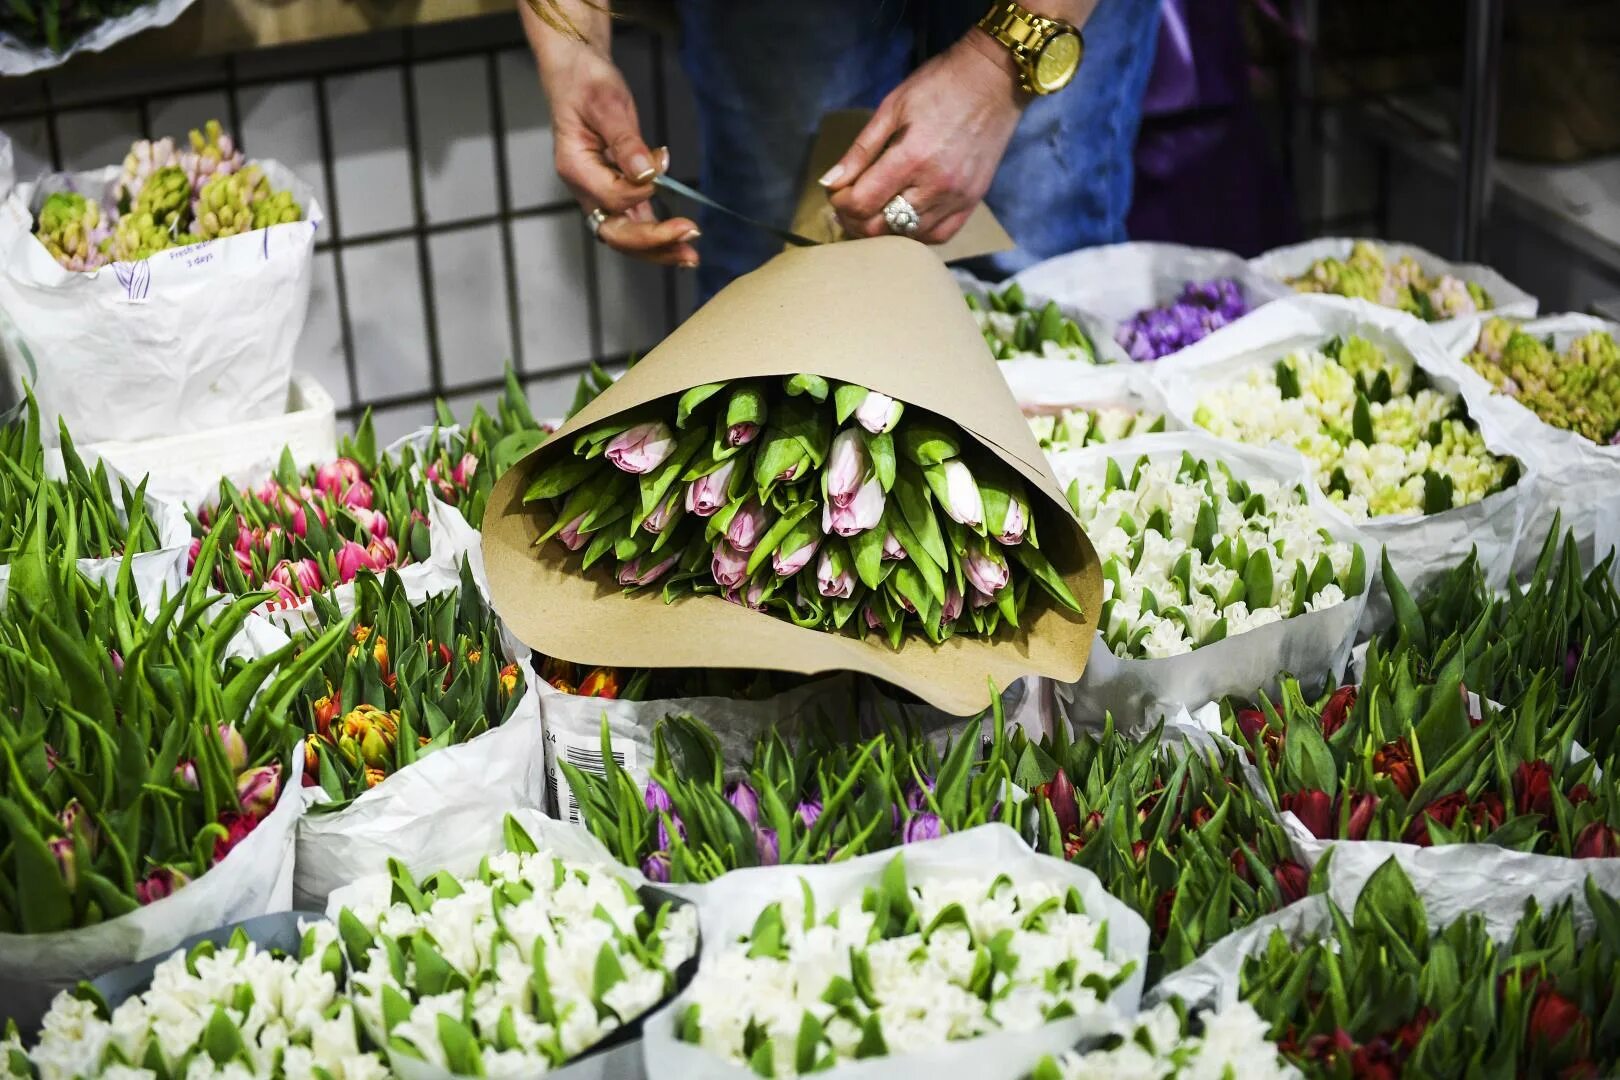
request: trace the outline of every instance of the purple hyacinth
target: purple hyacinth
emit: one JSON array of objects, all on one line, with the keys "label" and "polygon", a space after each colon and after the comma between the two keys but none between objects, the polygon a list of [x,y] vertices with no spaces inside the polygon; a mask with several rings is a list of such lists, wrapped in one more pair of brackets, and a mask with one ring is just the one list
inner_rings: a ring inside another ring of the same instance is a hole
[{"label": "purple hyacinth", "polygon": [[1238,283],[1230,278],[1186,283],[1176,299],[1166,304],[1142,310],[1119,326],[1116,331],[1116,340],[1136,362],[1153,360],[1185,348],[1246,313],[1247,307]]},{"label": "purple hyacinth", "polygon": [[644,801],[647,809],[654,813],[666,813],[673,811],[673,804],[670,796],[666,789],[657,781],[649,778],[644,793]]},{"label": "purple hyacinth", "polygon": [[795,811],[807,829],[814,827],[822,812],[822,804],[815,800],[807,800],[799,803],[796,807]]},{"label": "purple hyacinth", "polygon": [[940,819],[937,815],[927,812],[921,812],[913,815],[906,821],[902,837],[904,845],[938,838],[944,830]]},{"label": "purple hyacinth", "polygon": [[762,866],[773,866],[778,864],[780,860],[779,840],[775,830],[769,828],[755,829],[756,850],[758,858],[758,864]]},{"label": "purple hyacinth", "polygon": [[727,800],[744,818],[752,826],[758,824],[759,814],[759,801],[757,793],[746,781],[737,781],[728,788],[726,795]]},{"label": "purple hyacinth", "polygon": [[671,870],[669,857],[666,851],[655,851],[642,860],[641,869],[644,876],[650,881],[660,883],[668,883],[671,879]]}]

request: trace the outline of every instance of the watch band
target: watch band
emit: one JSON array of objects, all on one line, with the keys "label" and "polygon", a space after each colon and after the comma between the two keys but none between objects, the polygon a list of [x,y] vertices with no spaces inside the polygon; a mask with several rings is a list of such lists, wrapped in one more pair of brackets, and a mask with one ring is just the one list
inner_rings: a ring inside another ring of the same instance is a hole
[{"label": "watch band", "polygon": [[1032,77],[1036,54],[1043,43],[1056,32],[1060,25],[1057,21],[1031,12],[1014,0],[997,0],[979,22],[978,26],[1011,52],[1020,71],[1019,84],[1021,89],[1028,93],[1035,93]]}]

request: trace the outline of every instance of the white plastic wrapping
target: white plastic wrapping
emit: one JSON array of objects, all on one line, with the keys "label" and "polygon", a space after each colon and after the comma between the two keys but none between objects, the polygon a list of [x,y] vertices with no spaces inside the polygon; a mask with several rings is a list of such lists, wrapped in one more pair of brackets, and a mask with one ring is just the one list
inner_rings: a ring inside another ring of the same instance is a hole
[{"label": "white plastic wrapping", "polygon": [[[442,863],[485,832],[498,842],[504,812],[520,808],[543,809],[546,789],[538,676],[530,668],[530,650],[502,632],[504,658],[521,666],[526,685],[517,705],[506,721],[469,741],[439,749],[360,794],[344,809],[329,813],[306,812],[298,825],[295,900],[300,909],[321,909],[334,889],[369,874],[385,873],[389,858]],[[406,586],[409,600],[417,604],[428,596],[460,589],[456,572],[430,564]],[[313,807],[327,798],[320,787],[305,788],[306,807]],[[337,598],[342,611],[352,611],[354,599],[352,586]]]},{"label": "white plastic wrapping", "polygon": [[1439,390],[1460,394],[1491,453],[1519,458],[1522,472],[1517,483],[1478,502],[1431,515],[1415,514],[1387,515],[1356,521],[1326,499],[1322,511],[1330,530],[1353,529],[1366,538],[1371,590],[1363,625],[1367,630],[1389,623],[1389,608],[1378,573],[1377,548],[1382,546],[1407,589],[1415,595],[1477,548],[1481,567],[1491,585],[1503,586],[1511,569],[1535,476],[1535,463],[1525,459],[1511,433],[1453,375],[1454,367],[1425,325],[1409,315],[1363,301],[1321,296],[1300,296],[1273,303],[1185,349],[1174,366],[1156,371],[1157,384],[1177,418],[1190,427],[1199,401],[1207,392],[1240,378],[1254,368],[1268,368],[1296,349],[1318,348],[1335,336],[1360,335],[1392,353],[1411,358]]},{"label": "white plastic wrapping", "polygon": [[114,919],[86,928],[34,935],[0,933],[0,1002],[25,1031],[35,1025],[55,994],[81,981],[172,949],[188,937],[223,924],[288,909],[292,898],[294,831],[304,802],[301,795],[302,755],[296,754],[274,809],[213,868],[169,896]]},{"label": "white plastic wrapping", "polygon": [[[1550,425],[1512,396],[1494,392],[1489,382],[1465,362],[1477,341],[1481,323],[1457,340],[1450,354],[1451,374],[1483,411],[1488,412],[1538,473],[1526,490],[1529,504],[1515,565],[1520,574],[1531,571],[1551,528],[1554,513],[1562,513],[1561,530],[1573,530],[1587,566],[1603,554],[1596,550],[1598,533],[1620,508],[1614,500],[1620,493],[1620,445],[1599,445],[1576,433]],[[1537,337],[1552,336],[1555,349],[1564,352],[1575,338],[1594,331],[1605,331],[1620,341],[1620,324],[1580,314],[1561,314],[1528,321],[1520,328]]]},{"label": "white plastic wrapping", "polygon": [[[1310,684],[1340,675],[1347,663],[1366,601],[1367,590],[1331,607],[1262,626],[1178,656],[1151,660],[1115,657],[1099,633],[1082,678],[1075,684],[1055,684],[1057,699],[1063,715],[1075,726],[1099,727],[1108,711],[1122,731],[1140,735],[1181,706],[1193,708],[1228,694],[1251,695],[1261,689],[1274,692],[1280,675],[1291,674]],[[1101,478],[1111,457],[1126,474],[1143,455],[1153,462],[1178,461],[1185,451],[1201,459],[1224,462],[1239,480],[1264,479],[1305,488],[1307,503],[1336,540],[1362,544],[1370,578],[1378,562],[1378,547],[1346,523],[1332,520],[1325,510],[1326,499],[1311,481],[1302,458],[1292,452],[1225,442],[1197,430],[1145,436],[1049,455],[1058,481],[1065,488],[1076,478]]]},{"label": "white plastic wrapping", "polygon": [[[1137,970],[1108,998],[1114,1012],[1125,1019],[1135,1015],[1141,997],[1149,931],[1140,916],[1109,895],[1091,872],[1032,851],[1011,828],[992,823],[935,840],[821,866],[752,868],[733,871],[710,883],[697,886],[667,886],[668,891],[693,900],[699,908],[705,962],[749,932],[761,911],[769,904],[800,895],[801,879],[809,884],[820,911],[860,898],[867,887],[877,885],[884,869],[897,854],[903,855],[908,881],[983,879],[986,886],[1000,872],[1016,881],[1046,880],[1079,890],[1089,916],[1108,923],[1108,956],[1119,961],[1135,960]],[[1103,1033],[1095,1017],[1056,1021],[1032,1032],[996,1034],[944,1044],[930,1051],[841,1064],[820,1075],[839,1080],[882,1077],[886,1080],[1021,1080],[1043,1055],[1061,1053],[1086,1037]],[[754,1075],[696,1045],[676,1040],[675,1024],[688,1002],[686,993],[648,1020],[643,1035],[646,1069],[652,1080],[741,1080]]]},{"label": "white plastic wrapping", "polygon": [[0,77],[18,76],[46,70],[59,66],[78,53],[103,51],[144,30],[168,25],[180,16],[195,0],[155,0],[122,16],[107,19],[59,53],[26,44],[7,35],[0,35]]},{"label": "white plastic wrapping", "polygon": [[[182,507],[154,498],[148,493],[146,500],[148,514],[158,538],[158,548],[135,554],[130,561],[133,586],[146,611],[156,611],[166,594],[171,597],[177,593],[185,577],[190,540],[190,529]],[[118,556],[103,559],[83,558],[76,561],[79,571],[93,581],[111,583],[117,579],[122,561]],[[45,473],[50,479],[62,479],[65,475],[60,452],[47,450],[45,457]],[[10,564],[0,564],[0,605],[4,605],[11,569]],[[116,470],[108,469],[109,482],[115,502],[121,503],[120,476]],[[118,513],[127,524],[127,515],[120,505]]]},{"label": "white plastic wrapping", "polygon": [[[1462,280],[1475,282],[1484,288],[1494,306],[1485,312],[1436,321],[1428,325],[1442,346],[1452,348],[1460,339],[1472,336],[1482,318],[1494,315],[1528,318],[1538,313],[1538,301],[1491,267],[1469,263],[1453,263],[1415,245],[1372,239],[1391,261],[1410,255],[1427,275],[1449,274]],[[1313,262],[1328,257],[1346,259],[1359,238],[1323,237],[1274,249],[1250,261],[1250,266],[1256,273],[1279,282],[1305,273]]]},{"label": "white plastic wrapping", "polygon": [[[275,161],[260,162],[275,189],[291,188],[307,219],[161,252],[144,261],[112,263],[88,274],[65,270],[32,234],[36,183],[20,183],[0,206],[0,306],[9,318],[3,344],[14,389],[36,368],[35,391],[49,432],[61,414],[80,443],[174,436],[278,415],[285,409],[294,348],[303,324],[310,292],[314,239],[323,215],[311,189]],[[121,165],[65,178],[71,189],[98,194],[118,179]]]},{"label": "white plastic wrapping", "polygon": [[[1086,385],[1091,376],[1114,365],[1129,365],[1129,358],[1113,338],[1111,325],[1099,315],[1058,299],[1058,306],[1064,316],[1076,322],[1092,342],[1096,364],[1079,360],[1026,359],[996,362],[1020,403],[1024,403],[1026,394],[1043,387],[1073,387]],[[999,291],[1008,286],[982,282],[966,271],[958,269],[952,272],[965,296],[972,295],[988,308],[987,296],[992,291]],[[1026,290],[1026,303],[1032,310],[1039,311],[1049,297]]]}]

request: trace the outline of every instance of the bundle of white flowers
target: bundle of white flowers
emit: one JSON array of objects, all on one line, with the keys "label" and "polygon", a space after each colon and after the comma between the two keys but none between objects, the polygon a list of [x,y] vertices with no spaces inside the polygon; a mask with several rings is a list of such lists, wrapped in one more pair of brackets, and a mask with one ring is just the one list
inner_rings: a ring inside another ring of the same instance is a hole
[{"label": "bundle of white flowers", "polygon": [[1077,450],[1089,445],[1118,441],[1135,436],[1163,432],[1167,425],[1166,417],[1160,412],[1123,405],[1103,405],[1093,408],[1084,407],[1064,409],[1056,413],[1027,415],[1028,424],[1043,450],[1052,451]]},{"label": "bundle of white flowers", "polygon": [[1155,659],[1179,655],[1273,622],[1336,605],[1363,591],[1366,561],[1359,545],[1339,542],[1317,524],[1302,488],[1263,478],[1239,481],[1223,462],[1200,459],[1185,450],[1178,461],[1155,461],[1138,456],[1128,475],[1111,456],[1101,477],[1074,478],[1067,494],[1104,567],[1104,602],[1098,625],[1110,650],[1118,657]]},{"label": "bundle of white flowers", "polygon": [[506,852],[485,857],[474,877],[460,878],[442,871],[420,882],[396,862],[389,876],[355,886],[337,922],[350,967],[350,996],[367,1031],[388,1047],[393,1060],[418,1060],[459,1075],[520,1078],[540,1075],[577,1057],[643,1015],[676,989],[676,968],[697,953],[696,909],[665,902],[652,911],[616,867],[578,863],[542,851],[510,817],[506,826]]},{"label": "bundle of white flowers", "polygon": [[1115,962],[1106,955],[1108,924],[1089,917],[1076,888],[985,874],[908,883],[903,856],[896,856],[863,898],[819,915],[808,883],[799,895],[764,907],[751,931],[705,960],[675,1024],[677,1037],[764,1076],[787,1077],[823,1070],[854,1059],[913,1053],[999,1031],[1029,1032],[1058,1019],[1104,1015],[1111,992],[1128,978],[1135,964]]},{"label": "bundle of white flowers", "polygon": [[1459,396],[1429,386],[1426,374],[1408,358],[1392,355],[1363,337],[1333,338],[1320,349],[1300,349],[1282,358],[1273,367],[1251,369],[1246,377],[1206,393],[1195,408],[1194,421],[1218,436],[1263,445],[1277,440],[1305,453],[1328,496],[1355,519],[1405,513],[1431,514],[1480,501],[1517,480],[1516,462],[1490,453]]},{"label": "bundle of white flowers", "polygon": [[343,963],[334,926],[323,921],[300,925],[304,942],[297,958],[258,948],[239,928],[223,948],[206,941],[157,964],[148,988],[109,1011],[94,993],[60,993],[44,1019],[38,1044],[24,1056],[15,1035],[0,1047],[0,1075],[38,1076],[40,1080],[147,1080],[275,1077],[333,1080],[383,1080],[391,1074],[377,1054],[361,1051],[355,1015],[338,989]]},{"label": "bundle of white flowers", "polygon": [[1186,1017],[1171,1004],[1163,1004],[1121,1023],[1101,1047],[1087,1051],[1074,1051],[1042,1061],[1032,1072],[1029,1080],[1103,1080],[1107,1078],[1142,1078],[1146,1080],[1293,1080],[1302,1074],[1279,1057],[1276,1045],[1268,1037],[1268,1026],[1248,1003],[1237,1003],[1223,1010],[1205,1012],[1198,1017],[1202,1035],[1192,1035]]}]

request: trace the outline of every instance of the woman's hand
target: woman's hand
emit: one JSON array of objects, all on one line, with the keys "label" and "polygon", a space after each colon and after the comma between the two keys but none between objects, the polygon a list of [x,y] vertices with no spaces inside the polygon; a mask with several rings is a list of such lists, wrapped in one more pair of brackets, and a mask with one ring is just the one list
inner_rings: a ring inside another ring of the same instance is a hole
[{"label": "woman's hand", "polygon": [[1024,105],[1010,55],[976,27],[965,38],[924,64],[887,96],[843,158],[820,179],[845,230],[852,236],[876,236],[890,232],[882,210],[895,195],[901,195],[916,209],[921,223],[914,237],[928,243],[942,243],[956,234],[988,190]]},{"label": "woman's hand", "polygon": [[691,242],[700,236],[695,223],[686,217],[657,221],[649,201],[654,191],[652,178],[669,167],[668,149],[650,150],[641,136],[633,96],[603,44],[568,37],[542,22],[526,5],[520,5],[552,112],[555,166],[586,213],[599,208],[607,215],[597,231],[598,238],[613,249],[657,263],[695,267],[699,258]]}]

